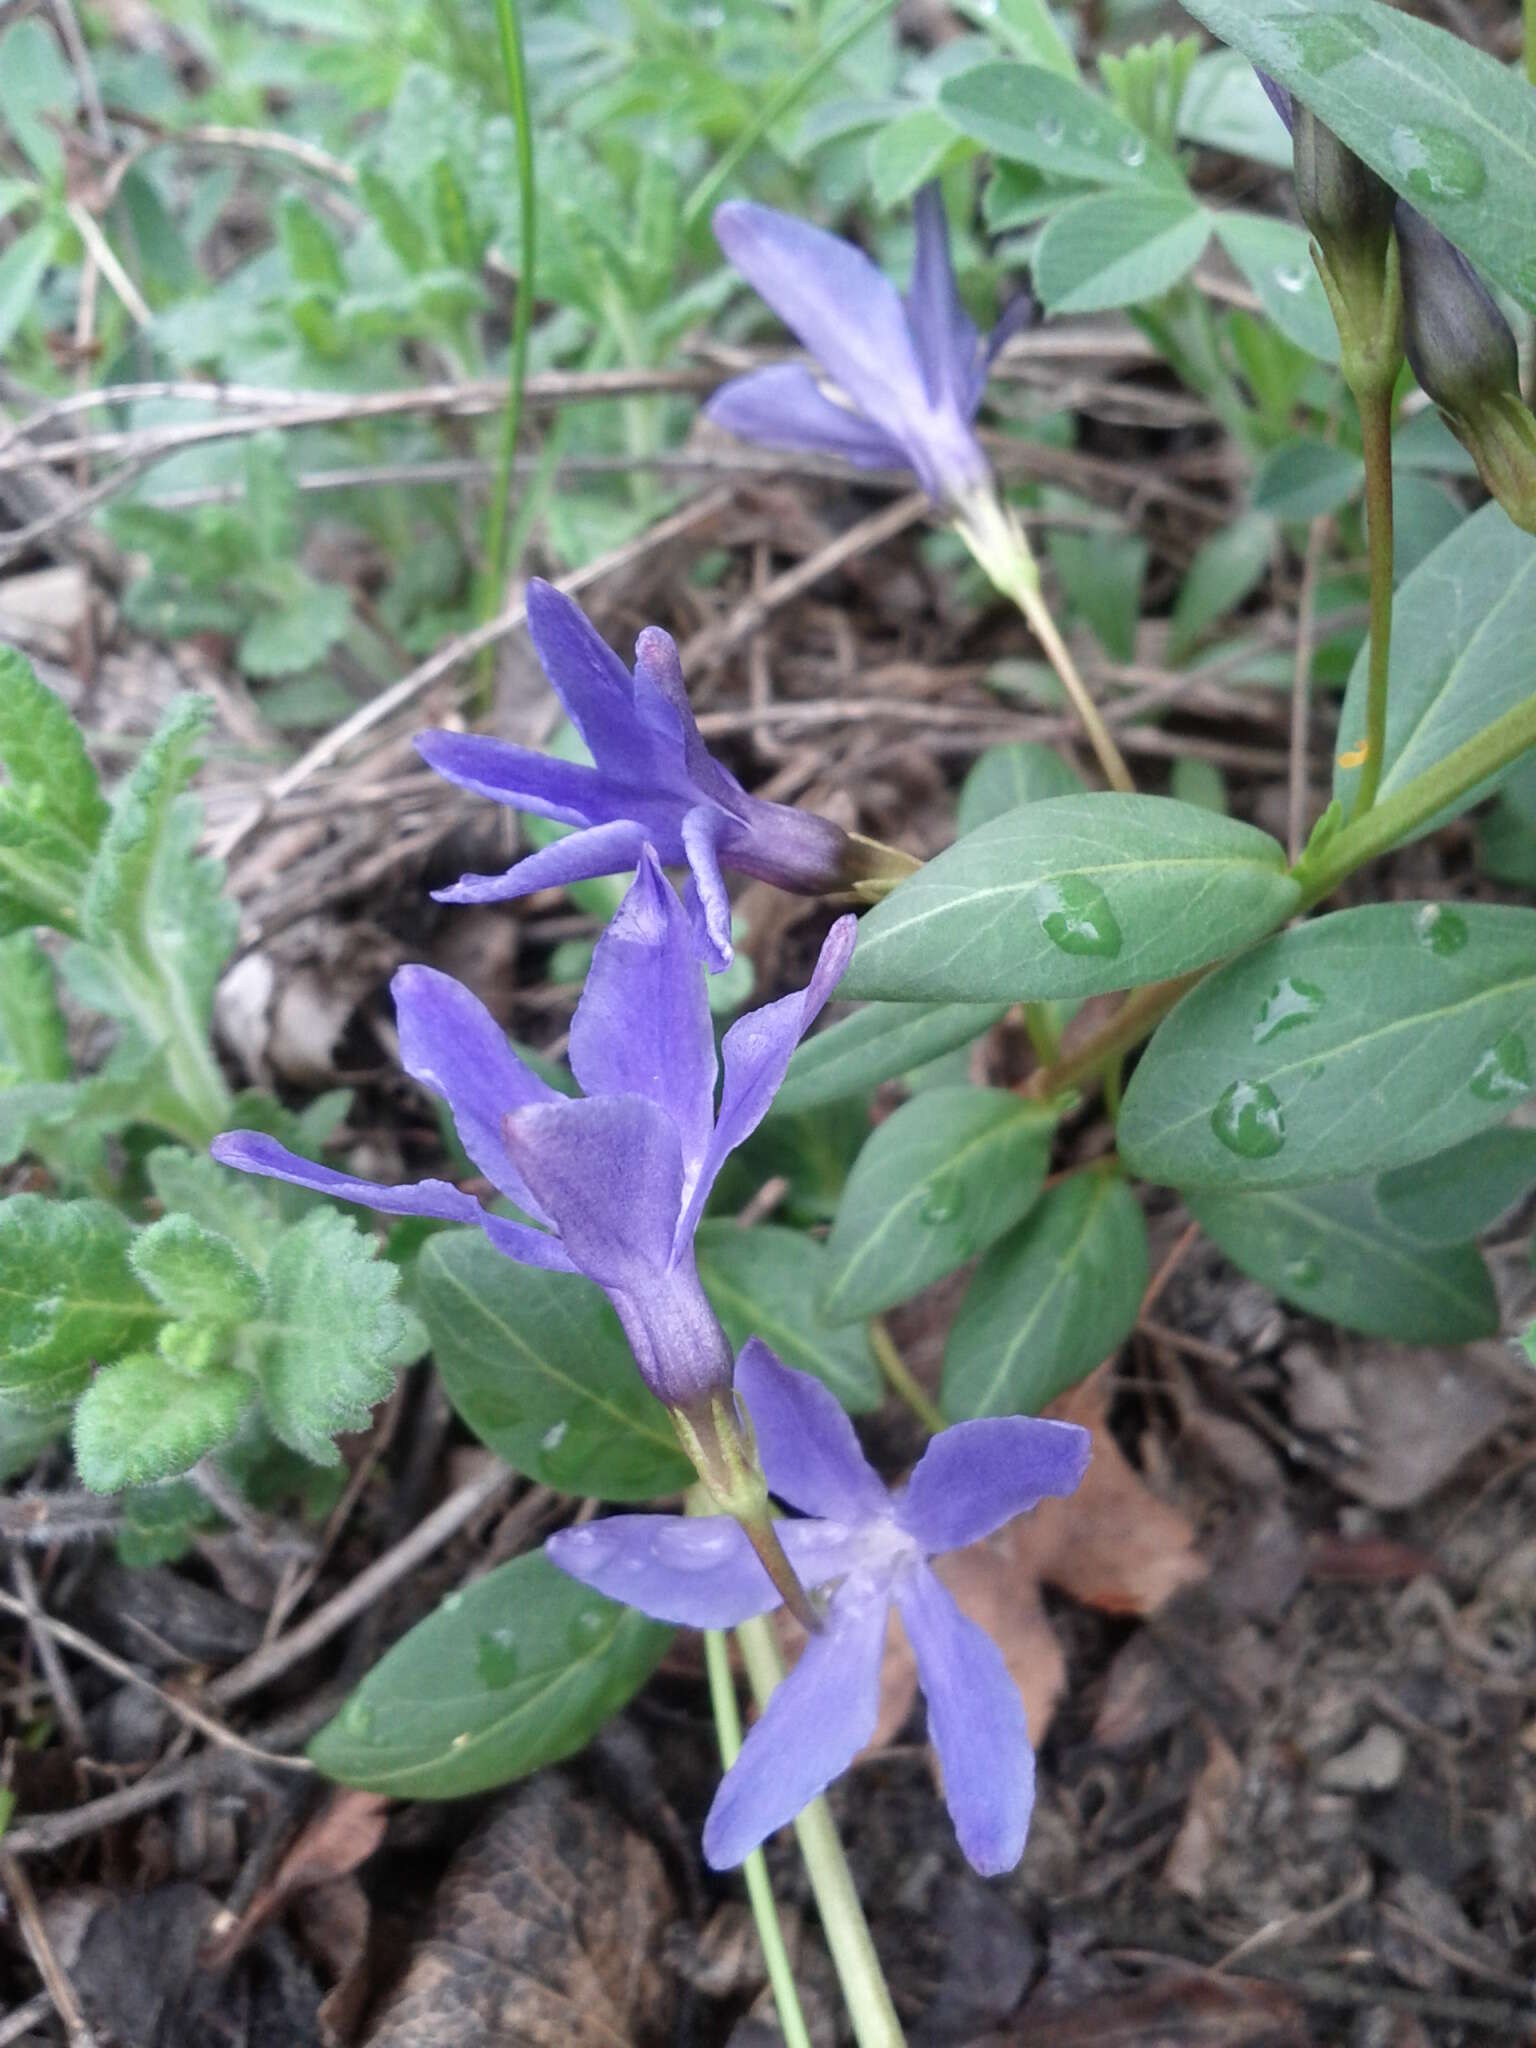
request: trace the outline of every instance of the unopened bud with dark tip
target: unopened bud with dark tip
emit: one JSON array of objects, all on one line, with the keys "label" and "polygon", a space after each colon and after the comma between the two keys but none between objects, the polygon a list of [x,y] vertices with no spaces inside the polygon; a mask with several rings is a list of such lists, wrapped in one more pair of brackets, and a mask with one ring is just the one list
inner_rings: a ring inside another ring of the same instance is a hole
[{"label": "unopened bud with dark tip", "polygon": [[1294,107],[1293,136],[1295,187],[1299,212],[1335,271],[1361,269],[1380,288],[1385,272],[1396,197],[1389,186],[1306,107]]},{"label": "unopened bud with dark tip", "polygon": [[1404,332],[1408,356],[1418,380],[1473,457],[1485,486],[1517,525],[1536,533],[1536,418],[1520,397],[1518,347],[1512,330],[1485,284],[1463,254],[1415,209],[1400,201],[1396,210],[1396,232],[1404,290]]}]

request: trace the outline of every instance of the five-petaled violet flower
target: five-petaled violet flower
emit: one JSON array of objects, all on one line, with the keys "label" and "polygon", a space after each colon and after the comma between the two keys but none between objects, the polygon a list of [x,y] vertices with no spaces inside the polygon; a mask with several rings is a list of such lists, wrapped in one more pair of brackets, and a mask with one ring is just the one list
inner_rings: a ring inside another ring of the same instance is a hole
[{"label": "five-petaled violet flower", "polygon": [[469,875],[437,894],[440,901],[477,904],[510,900],[549,886],[624,871],[649,843],[665,863],[688,866],[695,888],[690,900],[705,956],[717,970],[732,962],[730,908],[721,869],[737,870],[796,893],[818,895],[849,890],[877,875],[897,879],[914,865],[908,857],[851,834],[818,815],[753,796],[706,750],[689,706],[675,642],[663,629],[647,628],[638,637],[633,675],[607,646],[575,603],[538,578],[526,593],[529,630],[546,675],[594,760],[590,767],[486,737],[434,729],[418,736],[417,747],[433,770],[473,793],[579,829],[494,876]]},{"label": "five-petaled violet flower", "polygon": [[985,344],[958,299],[950,257],[942,200],[936,184],[922,187],[915,201],[916,250],[910,288],[904,299],[864,253],[848,242],[792,217],[749,202],[727,202],[714,215],[715,234],[726,255],[804,344],[833,388],[800,364],[772,367],[732,380],[714,394],[705,409],[709,417],[738,435],[776,448],[837,455],[861,467],[911,469],[936,503],[956,506],[989,487],[989,465],[972,431],[991,360],[1029,303],[1021,299]]},{"label": "five-petaled violet flower", "polygon": [[285,1180],[392,1214],[420,1215],[476,1224],[507,1257],[530,1265],[583,1272],[606,1292],[617,1311],[645,1382],[672,1410],[704,1414],[731,1384],[732,1350],[696,1274],[694,1233],[722,1163],[764,1117],[794,1049],[841,977],[853,946],[855,920],[849,915],[832,926],[808,987],[739,1018],[723,1038],[724,1082],[716,1114],[717,1061],[703,968],[695,956],[688,918],[650,847],[644,847],[634,882],[597,946],[570,1033],[570,1063],[585,1097],[564,1097],[522,1063],[485,1007],[457,981],[422,966],[405,966],[393,979],[403,1065],[448,1105],[465,1150],[481,1173],[533,1223],[507,1220],[444,1180],[382,1186],[305,1161],[265,1135],[240,1130],[214,1140],[213,1155],[228,1166]]},{"label": "five-petaled violet flower", "polygon": [[[823,1622],[749,1734],[712,1805],[704,1831],[704,1853],[715,1868],[732,1867],[843,1772],[874,1732],[889,1608],[894,1600],[915,1655],[948,1806],[962,1849],[976,1870],[990,1876],[1014,1867],[1023,1852],[1033,1799],[1034,1765],[1021,1696],[994,1642],[963,1614],[928,1564],[930,1557],[978,1541],[1045,1497],[1072,1493],[1088,1463],[1091,1438],[1075,1425],[1014,1416],[959,1423],[934,1437],[903,1490],[891,1494],[865,1460],[848,1417],[819,1381],[786,1367],[755,1338],[737,1361],[736,1393],[747,1412],[771,1491],[805,1517],[775,1523],[783,1547],[805,1585],[835,1586]],[[659,1619],[707,1628],[730,1627],[773,1608],[779,1597],[737,1523],[725,1517],[689,1518],[637,1513],[558,1532],[545,1546],[551,1561],[584,1584]]]}]

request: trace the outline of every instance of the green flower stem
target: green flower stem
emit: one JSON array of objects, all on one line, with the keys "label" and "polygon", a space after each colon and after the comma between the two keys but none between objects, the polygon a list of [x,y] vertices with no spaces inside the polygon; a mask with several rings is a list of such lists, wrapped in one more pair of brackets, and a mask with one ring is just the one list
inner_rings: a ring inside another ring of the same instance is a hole
[{"label": "green flower stem", "polygon": [[[741,1866],[786,2048],[811,2048],[810,2036],[804,2019],[765,1860],[761,1849],[752,1851]],[[704,1630],[703,1639],[710,1695],[722,1760],[728,1770],[740,1753],[742,1737],[739,1709],[731,1677],[725,1635],[719,1630]]]},{"label": "green flower stem", "polygon": [[536,191],[527,77],[517,0],[495,0],[499,53],[516,129],[516,159],[520,209],[519,232],[519,268],[509,355],[508,392],[502,418],[497,470],[486,530],[484,582],[479,610],[482,621],[493,617],[503,602],[509,564],[509,505],[522,410],[533,304],[536,251]]},{"label": "green flower stem", "polygon": [[1394,541],[1392,487],[1392,396],[1390,388],[1356,392],[1363,444],[1369,564],[1369,664],[1364,757],[1351,815],[1351,824],[1363,818],[1374,805],[1384,764],[1394,577]]},{"label": "green flower stem", "polygon": [[929,1434],[934,1434],[946,1427],[945,1419],[935,1402],[915,1378],[881,1318],[873,1316],[868,1323],[869,1341],[888,1386],[904,1402]]},{"label": "green flower stem", "polygon": [[1010,511],[989,486],[956,508],[953,526],[980,567],[1000,592],[1014,600],[1039,642],[1079,717],[1108,784],[1120,792],[1134,791],[1133,779],[1067,648],[1041,590],[1040,574],[1026,535]]},{"label": "green flower stem", "polygon": [[690,195],[683,208],[682,220],[685,231],[691,229],[726,185],[741,162],[780,118],[793,107],[848,47],[892,9],[896,0],[873,0],[851,18],[814,51],[804,64],[773,93]]},{"label": "green flower stem", "polygon": [[[905,2039],[834,1824],[824,1798],[814,1799],[793,1822],[858,2048],[905,2048]],[[761,1617],[740,1624],[736,1633],[752,1687],[761,1707],[785,1674],[768,1621]]]}]

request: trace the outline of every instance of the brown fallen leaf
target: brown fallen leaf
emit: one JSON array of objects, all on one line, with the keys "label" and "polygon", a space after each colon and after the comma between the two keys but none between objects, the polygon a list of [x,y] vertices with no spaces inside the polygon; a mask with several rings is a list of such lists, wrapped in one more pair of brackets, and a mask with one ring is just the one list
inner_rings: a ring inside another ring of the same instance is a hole
[{"label": "brown fallen leaf", "polygon": [[648,1842],[621,1824],[612,1812],[581,1796],[564,1776],[547,1772],[527,1782],[493,1809],[451,1863],[402,1979],[367,2037],[368,2048],[610,2048],[667,2039],[676,1988],[662,1958],[662,1935],[677,1910],[660,1859]]},{"label": "brown fallen leaf", "polygon": [[209,1968],[225,1967],[259,1928],[278,1915],[295,1896],[349,1875],[371,1856],[382,1841],[385,1829],[387,1800],[383,1795],[359,1790],[340,1790],[308,1821],[287,1850],[272,1877],[256,1893],[238,1920],[226,1925],[215,1923],[212,1941],[204,1953]]},{"label": "brown fallen leaf", "polygon": [[1241,1783],[1242,1769],[1235,1754],[1214,1727],[1208,1723],[1204,1730],[1207,1749],[1206,1760],[1194,1782],[1185,1814],[1163,1868],[1164,1881],[1177,1893],[1194,1901],[1204,1896],[1209,1871],[1225,1836],[1228,1815]]},{"label": "brown fallen leaf", "polygon": [[1455,1350],[1386,1347],[1349,1358],[1342,1374],[1360,1426],[1354,1457],[1340,1461],[1330,1474],[1340,1487],[1376,1508],[1397,1509],[1414,1505],[1442,1485],[1458,1465],[1508,1419],[1515,1405],[1501,1366],[1480,1356],[1477,1346]]},{"label": "brown fallen leaf", "polygon": [[1312,2048],[1313,2038],[1296,2001],[1283,1987],[1254,1980],[1180,1971],[1135,1989],[1089,1998],[1066,2012],[1040,2011],[1038,1996],[1026,2006],[1012,2029],[975,2040],[970,2048]]}]

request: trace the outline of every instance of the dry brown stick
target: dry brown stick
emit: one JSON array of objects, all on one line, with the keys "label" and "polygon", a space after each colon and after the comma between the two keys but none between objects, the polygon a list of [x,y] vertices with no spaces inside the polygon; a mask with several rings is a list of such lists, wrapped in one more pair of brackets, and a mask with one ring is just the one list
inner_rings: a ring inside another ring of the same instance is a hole
[{"label": "dry brown stick", "polygon": [[27,1949],[64,2027],[71,2048],[96,2048],[95,2036],[85,2018],[74,1989],[52,1945],[28,1876],[12,1854],[0,1849],[0,1878],[11,1900]]},{"label": "dry brown stick", "polygon": [[1300,857],[1306,841],[1309,788],[1308,774],[1311,718],[1312,674],[1316,618],[1316,594],[1322,556],[1330,524],[1328,515],[1318,515],[1309,526],[1298,605],[1290,716],[1290,758],[1287,814],[1288,852],[1293,865]]},{"label": "dry brown stick", "polygon": [[46,1622],[36,1581],[23,1552],[16,1548],[11,1559],[13,1581],[25,1611],[29,1629],[61,1722],[71,1745],[78,1755],[85,1755],[89,1746],[84,1718],[73,1683]]},{"label": "dry brown stick", "polygon": [[458,1489],[404,1539],[378,1559],[297,1628],[260,1649],[210,1684],[206,1695],[222,1707],[258,1689],[325,1642],[360,1615],[388,1589],[427,1558],[511,1484],[515,1475],[505,1467],[493,1465],[483,1474]]},{"label": "dry brown stick", "polygon": [[[322,736],[300,759],[271,782],[262,796],[215,840],[214,851],[226,860],[257,826],[270,809],[320,769],[329,765],[353,742],[415,700],[441,678],[522,626],[527,615],[521,598],[483,626],[454,638],[427,660]],[[612,550],[556,582],[556,589],[573,596],[702,524],[729,505],[731,493],[723,487],[696,498],[634,540]]]},{"label": "dry brown stick", "polygon": [[55,2006],[49,1993],[45,1989],[0,2019],[0,2048],[11,2048],[14,2043],[41,2026]]},{"label": "dry brown stick", "polygon": [[12,1854],[48,1853],[149,1810],[201,1782],[208,1774],[215,1752],[205,1752],[198,1757],[72,1809],[36,1817],[8,1830],[3,1840]]},{"label": "dry brown stick", "polygon": [[40,1613],[30,1617],[23,1601],[0,1591],[0,1609],[49,1632],[56,1640],[122,1681],[150,1693],[182,1721],[216,1743],[266,1764],[306,1771],[313,1769],[306,1759],[279,1755],[246,1741],[208,1713],[160,1685],[71,1625]]}]

